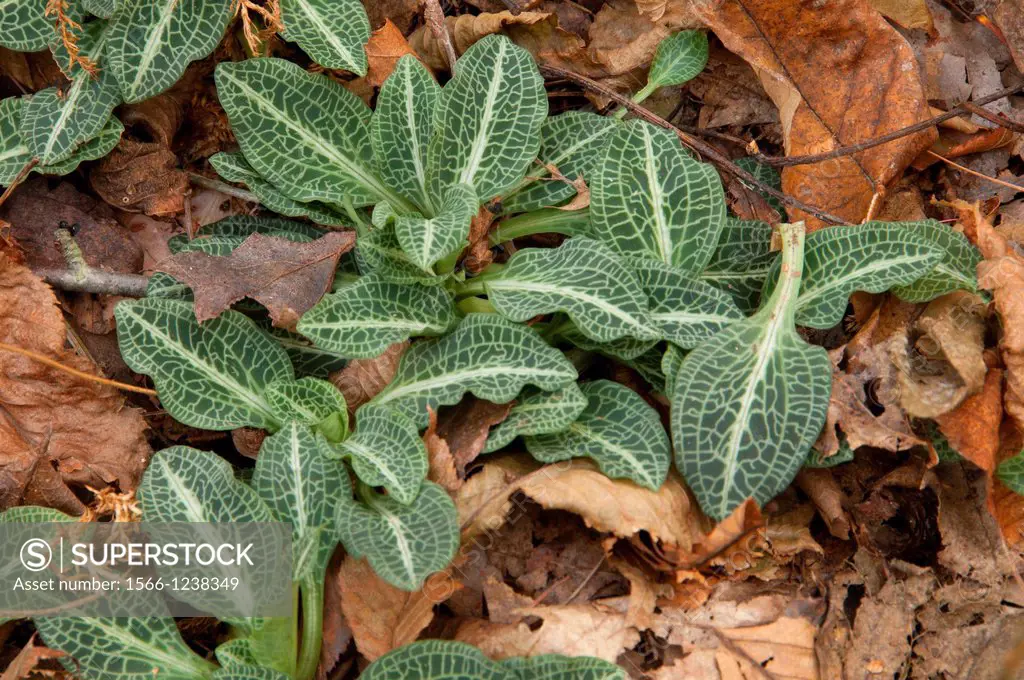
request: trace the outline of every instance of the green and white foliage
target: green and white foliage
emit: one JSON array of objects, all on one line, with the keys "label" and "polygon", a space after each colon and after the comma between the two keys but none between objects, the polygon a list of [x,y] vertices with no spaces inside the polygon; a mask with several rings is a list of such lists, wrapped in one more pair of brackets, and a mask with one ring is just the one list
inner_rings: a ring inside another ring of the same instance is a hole
[{"label": "green and white foliage", "polygon": [[[33,0],[0,0],[0,46],[16,51],[29,52],[39,51],[46,48],[55,34],[54,21],[45,15],[46,3]],[[80,13],[75,11],[71,18],[80,19]]]},{"label": "green and white foliage", "polygon": [[528,451],[539,461],[549,463],[580,457],[587,457],[595,460],[603,473],[612,478],[624,478],[656,491],[665,480],[671,461],[671,446],[657,411],[632,390],[618,383],[606,380],[598,380],[581,384],[581,390],[588,403],[579,416],[567,429],[550,434],[529,435],[524,438]]},{"label": "green and white foliage", "polygon": [[181,300],[148,298],[119,303],[115,309],[120,349],[126,363],[134,370],[152,377],[163,405],[174,418],[185,424],[206,429],[226,430],[247,426],[276,430],[282,421],[262,393],[271,382],[294,378],[292,366],[283,348],[241,313],[229,310],[218,317],[201,325],[196,320],[191,303]]},{"label": "green and white foliage", "polygon": [[327,68],[348,70],[360,75],[366,75],[367,59],[363,46],[369,38],[371,30],[368,18],[359,0],[280,0],[280,7],[283,29],[280,34],[286,40],[296,42],[317,63]]},{"label": "green and white foliage", "polygon": [[[820,229],[807,237],[804,261],[803,281],[795,308],[797,325],[821,329],[830,328],[841,321],[847,307],[849,296],[856,291],[879,293],[896,286],[911,284],[934,268],[943,254],[931,242],[903,223],[870,222],[861,225],[841,226]],[[768,276],[762,297],[766,299],[774,286],[781,263],[777,260]]]},{"label": "green and white foliage", "polygon": [[[744,157],[736,161],[737,166],[751,173],[754,177],[773,189],[781,191],[782,187],[781,174],[772,166],[760,162],[754,157]],[[756,187],[747,185],[749,189],[760,194],[770,206],[777,211],[783,219],[786,215],[785,206],[779,198],[766,193]]]},{"label": "green and white foliage", "polygon": [[305,377],[327,378],[331,373],[341,370],[347,363],[348,357],[344,354],[316,346],[304,337],[286,330],[274,327],[268,322],[260,325],[262,330],[269,335],[284,348],[292,362],[296,376]]},{"label": "green and white foliage", "polygon": [[796,331],[795,323],[803,270],[804,232],[802,223],[781,226],[784,276],[760,311],[752,317],[733,323],[686,356],[671,382],[671,426],[677,464],[707,514],[719,521],[750,497],[762,505],[783,490],[793,478],[824,423],[831,391],[831,364],[825,349],[807,344]]},{"label": "green and white foliage", "polygon": [[925,238],[940,251],[941,255],[933,270],[908,285],[893,287],[893,293],[902,299],[912,302],[926,302],[958,289],[977,293],[977,266],[983,259],[979,250],[969,241],[965,235],[952,226],[933,220],[903,223],[903,228],[913,230]]},{"label": "green and white foliage", "polygon": [[435,640],[424,640],[405,645],[382,656],[367,667],[362,676],[366,680],[625,680],[627,674],[623,668],[602,660],[590,657],[569,657],[557,655],[542,655],[530,657],[516,657],[495,661],[489,658],[479,649],[463,642]]},{"label": "green and white foliage", "polygon": [[279,218],[243,215],[232,215],[205,226],[196,234],[196,238],[189,240],[186,234],[179,234],[171,237],[168,241],[168,246],[172,253],[186,252],[197,250],[214,255],[226,255],[239,246],[254,232],[301,242],[312,241],[324,235],[325,231],[306,223]]},{"label": "green and white foliage", "polygon": [[[556,206],[573,197],[578,191],[569,183],[580,177],[589,182],[604,152],[604,145],[619,124],[613,119],[587,112],[569,111],[546,119],[541,128],[541,145],[538,155],[539,163],[528,169],[525,176],[501,201],[502,212],[509,214],[532,211],[551,206]],[[552,177],[550,168],[555,168],[566,180],[560,180]]]},{"label": "green and white foliage", "polygon": [[189,63],[209,55],[220,41],[233,14],[232,0],[124,0],[111,20],[109,43],[106,50],[106,62],[116,78],[124,101],[131,103],[147,99],[167,89],[181,77]]},{"label": "green and white foliage", "polygon": [[435,285],[442,283],[448,277],[427,272],[417,265],[401,247],[396,236],[393,222],[394,213],[388,203],[379,203],[373,211],[373,218],[376,228],[359,236],[357,243],[356,256],[361,270],[378,276],[393,283]]},{"label": "green and white foliage", "polygon": [[426,448],[415,422],[405,415],[388,407],[371,403],[361,406],[356,414],[357,428],[355,434],[336,447],[335,452],[348,460],[358,478],[367,485],[384,487],[395,502],[408,505],[416,498],[429,467]]},{"label": "green and white foliage", "polygon": [[428,405],[433,408],[458,403],[467,391],[480,398],[499,403],[511,402],[527,383],[552,392],[576,380],[577,373],[572,364],[556,349],[550,346],[532,329],[494,314],[470,314],[462,320],[453,332],[439,339],[418,342],[403,354],[395,379],[373,399],[373,403],[390,405],[413,418],[421,426],[426,426]]},{"label": "green and white foliage", "polygon": [[633,120],[621,125],[607,142],[607,151],[597,169],[591,188],[591,214],[593,233],[620,254],[642,256],[672,265],[684,273],[699,274],[710,261],[726,218],[724,194],[719,177],[713,168],[696,160],[684,149],[674,134],[645,122]]},{"label": "green and white foliage", "polygon": [[674,389],[674,381],[677,374],[687,353],[686,351],[679,348],[674,345],[669,344],[662,355],[660,365],[661,371],[665,378],[665,394],[671,395]]},{"label": "green and white foliage", "polygon": [[709,262],[699,276],[704,281],[730,294],[743,313],[751,313],[758,307],[763,284],[777,257],[777,253],[771,250],[771,227],[765,222],[727,218],[718,246]]},{"label": "green and white foliage", "polygon": [[451,295],[442,286],[404,285],[389,282],[376,275],[367,275],[336,293],[328,294],[301,318],[296,330],[310,339],[319,347],[331,350],[350,358],[371,358],[379,355],[391,344],[405,340],[411,336],[440,335],[455,323],[455,312]]},{"label": "green and white foliage", "polygon": [[81,5],[84,10],[90,14],[103,19],[107,19],[111,18],[124,2],[124,0],[81,0]]},{"label": "green and white foliage", "polygon": [[450,254],[458,254],[466,246],[471,221],[478,209],[478,202],[473,188],[467,185],[460,184],[446,188],[435,218],[427,218],[417,213],[393,215],[394,232],[400,246],[410,261],[428,274],[434,274],[433,264]]},{"label": "green and white foliage", "polygon": [[531,387],[524,388],[523,392],[518,396],[506,419],[490,430],[484,449],[485,453],[494,452],[508,445],[518,436],[551,434],[565,430],[579,417],[588,402],[587,397],[576,383],[571,383],[564,388],[551,392],[547,392]]},{"label": "green and white foliage", "polygon": [[435,130],[428,149],[427,162],[428,183],[433,194],[441,195],[447,187],[463,183],[473,187],[480,201],[485,202],[506,192],[516,184],[536,157],[540,143],[539,130],[547,114],[547,99],[542,79],[530,54],[503,36],[492,35],[485,37],[470,47],[460,59],[453,78],[443,88],[435,116]]},{"label": "green and white foliage", "polygon": [[356,558],[366,557],[375,572],[390,583],[404,590],[413,591],[420,589],[426,577],[447,567],[459,546],[459,533],[456,508],[452,500],[442,488],[430,482],[424,482],[418,494],[409,504],[403,504],[388,496],[380,495],[364,488],[360,496],[363,502],[338,504],[337,528],[348,553]]},{"label": "green and white foliage", "polygon": [[343,395],[333,384],[325,380],[309,377],[304,377],[296,380],[288,379],[275,382],[268,385],[263,396],[282,422],[293,419],[306,425],[315,427],[331,441],[340,441],[348,435],[348,422],[347,405]]},{"label": "green and white foliage", "polygon": [[999,464],[996,471],[998,478],[1008,487],[1017,494],[1024,495],[1024,451],[1013,457],[1006,460]]},{"label": "green and white foliage", "polygon": [[658,88],[682,84],[696,77],[706,66],[709,55],[709,44],[706,32],[695,30],[689,30],[676,33],[666,38],[659,43],[649,71],[647,89],[654,90]]},{"label": "green and white foliage", "polygon": [[583,237],[575,237],[555,249],[525,249],[520,251],[495,275],[482,278],[489,299],[499,313],[515,321],[525,321],[540,314],[565,312],[581,332],[597,342],[609,342],[627,336],[643,340],[650,340],[658,337],[647,314],[647,300],[636,277],[627,265],[601,242]]}]

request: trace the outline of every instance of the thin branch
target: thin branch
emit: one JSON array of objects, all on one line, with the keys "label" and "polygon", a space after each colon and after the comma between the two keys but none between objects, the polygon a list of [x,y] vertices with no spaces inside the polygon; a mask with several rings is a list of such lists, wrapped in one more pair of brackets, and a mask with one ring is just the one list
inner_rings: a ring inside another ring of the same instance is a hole
[{"label": "thin branch", "polygon": [[149,389],[112,380],[74,369],[44,355],[26,349],[0,342],[0,350],[11,352],[21,355],[67,373],[83,380],[90,381],[128,391],[154,396],[158,396],[155,390]]},{"label": "thin branch", "polygon": [[1020,191],[1024,191],[1024,186],[1015,184],[996,178],[991,177],[979,172],[973,170],[957,163],[947,158],[929,150],[925,152],[941,161],[969,174],[999,185]]},{"label": "thin branch", "polygon": [[1013,132],[1024,133],[1024,125],[1000,116],[970,101],[966,101],[959,105],[974,114],[1002,128],[1009,130]]},{"label": "thin branch", "polygon": [[441,47],[450,72],[454,75],[457,58],[457,54],[446,26],[444,12],[440,5],[439,0],[425,0],[424,18],[432,34]]},{"label": "thin branch", "polygon": [[52,268],[38,269],[33,272],[52,286],[66,291],[125,296],[130,297],[145,297],[149,277],[141,275],[108,272],[90,267],[84,272]]},{"label": "thin branch", "polygon": [[778,199],[785,204],[803,211],[829,223],[836,224],[844,224],[848,221],[830,214],[783,193],[759,180],[753,175],[735,164],[716,148],[698,138],[683,131],[639,104],[589,78],[561,68],[543,65],[539,67],[543,73],[569,80],[593,92],[609,98],[646,121],[664,129],[674,132],[684,144],[710,160],[722,170],[765,193]]},{"label": "thin branch", "polygon": [[194,172],[189,172],[188,175],[191,183],[204,188],[213,190],[239,199],[245,201],[259,204],[262,201],[253,193],[216,179],[209,178]]}]

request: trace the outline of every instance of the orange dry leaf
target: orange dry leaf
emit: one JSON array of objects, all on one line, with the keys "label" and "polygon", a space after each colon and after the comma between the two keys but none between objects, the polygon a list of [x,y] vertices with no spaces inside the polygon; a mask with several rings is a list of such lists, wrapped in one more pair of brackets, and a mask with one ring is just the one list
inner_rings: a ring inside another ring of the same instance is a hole
[{"label": "orange dry leaf", "polygon": [[409,341],[392,344],[381,354],[375,358],[352,360],[341,370],[331,374],[328,379],[343,393],[351,417],[357,409],[377,395],[395,377],[401,357],[409,346]]},{"label": "orange dry leaf", "polygon": [[1000,443],[999,434],[1003,415],[1002,396],[1003,370],[993,368],[988,371],[982,390],[978,393],[967,398],[954,410],[935,418],[940,431],[958,453],[981,469],[990,474],[995,470]]},{"label": "orange dry leaf", "polygon": [[[20,680],[31,677],[39,662],[51,659],[59,659],[66,656],[65,652],[49,648],[35,643],[34,636],[22,649],[0,676],[0,680]],[[38,672],[41,676],[47,672],[39,670]]]},{"label": "orange dry leaf", "polygon": [[368,62],[367,73],[365,77],[368,83],[374,87],[380,87],[390,75],[401,57],[410,54],[417,56],[400,30],[388,19],[380,28],[374,31],[365,46]]}]

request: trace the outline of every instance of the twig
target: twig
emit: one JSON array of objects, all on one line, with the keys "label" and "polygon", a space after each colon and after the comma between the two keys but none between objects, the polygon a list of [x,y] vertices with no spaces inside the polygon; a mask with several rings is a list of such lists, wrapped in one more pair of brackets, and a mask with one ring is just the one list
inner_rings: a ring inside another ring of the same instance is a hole
[{"label": "twig", "polygon": [[[825,153],[785,157],[768,156],[758,153],[753,155],[758,161],[775,167],[784,167],[810,164],[854,154],[930,128],[942,122],[972,112],[962,104],[947,112],[924,121],[919,122],[879,137],[856,144],[839,147]],[[981,98],[972,103],[977,107],[1013,94],[1024,88],[1024,82]]]},{"label": "twig", "polygon": [[259,204],[262,201],[253,193],[216,179],[209,178],[194,172],[189,172],[188,175],[191,183],[204,188],[213,190],[239,199],[245,201]]},{"label": "twig", "polygon": [[965,101],[960,105],[972,113],[998,126],[1011,131],[1020,133],[1024,133],[1024,125],[1000,116],[969,101]]},{"label": "twig", "polygon": [[25,164],[0,197],[0,206],[2,206],[13,192],[16,187],[22,183],[31,171],[39,162],[39,161],[36,157]]},{"label": "twig", "polygon": [[45,268],[34,270],[34,273],[52,286],[66,291],[125,296],[130,297],[145,297],[149,277],[142,275],[108,272],[90,267],[85,273],[68,269]]},{"label": "twig", "polygon": [[990,177],[982,173],[973,170],[957,163],[947,158],[929,150],[926,150],[926,153],[964,172],[996,184],[1020,191],[1024,191],[1024,186],[1015,184],[996,178]]},{"label": "twig", "polygon": [[426,0],[424,11],[424,17],[427,24],[436,41],[441,45],[442,52],[449,67],[449,71],[454,75],[457,55],[446,27],[444,13],[438,0]]},{"label": "twig", "polygon": [[765,193],[779,199],[785,204],[803,211],[829,223],[842,225],[848,221],[837,217],[783,193],[766,184],[747,171],[739,167],[714,147],[700,139],[683,131],[659,116],[628,98],[604,86],[589,78],[561,68],[541,65],[541,72],[569,80],[591,91],[609,98],[648,122],[675,133],[683,143],[713,162],[722,170]]},{"label": "twig", "polygon": [[0,342],[0,349],[21,355],[84,380],[114,387],[122,390],[135,392],[152,396],[158,396],[155,390],[128,384],[98,376],[74,369],[44,355],[26,349]]}]

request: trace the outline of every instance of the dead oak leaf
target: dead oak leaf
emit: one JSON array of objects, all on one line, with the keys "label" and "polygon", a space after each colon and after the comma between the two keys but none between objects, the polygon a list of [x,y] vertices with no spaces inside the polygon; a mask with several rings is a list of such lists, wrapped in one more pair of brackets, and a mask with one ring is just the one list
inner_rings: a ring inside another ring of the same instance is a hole
[{"label": "dead oak leaf", "polygon": [[507,419],[513,403],[498,404],[471,396],[449,409],[444,409],[439,418],[436,433],[447,445],[459,476],[464,478],[467,466],[479,456],[483,450],[491,428]]},{"label": "dead oak leaf", "polygon": [[302,314],[318,302],[329,289],[339,257],[355,245],[354,232],[329,232],[317,240],[303,243],[257,233],[251,235],[228,256],[214,256],[198,251],[178,253],[159,265],[158,270],[167,273],[191,287],[194,293],[196,318],[201,322],[214,318],[243,298],[251,298],[267,307],[274,325],[283,328],[293,328]]}]

